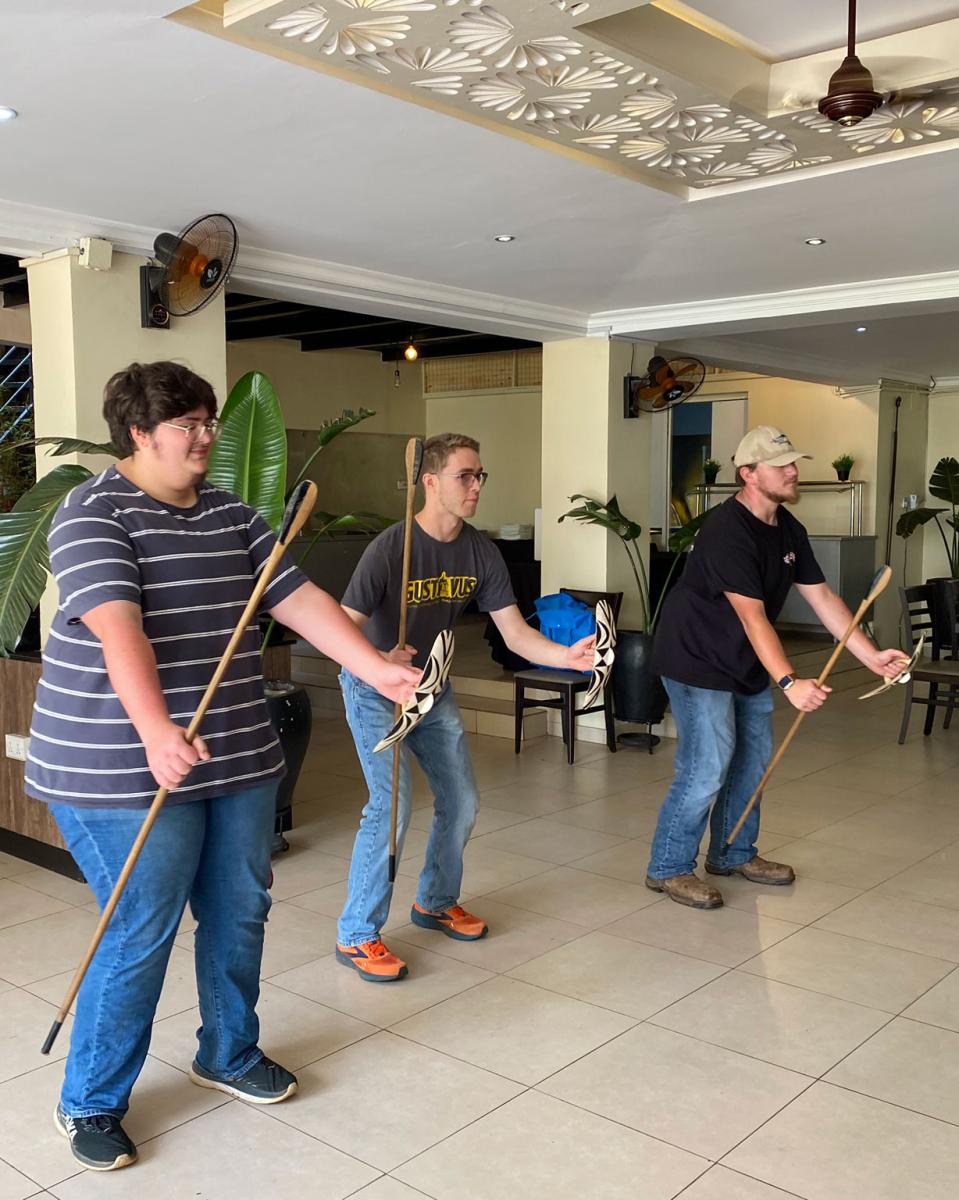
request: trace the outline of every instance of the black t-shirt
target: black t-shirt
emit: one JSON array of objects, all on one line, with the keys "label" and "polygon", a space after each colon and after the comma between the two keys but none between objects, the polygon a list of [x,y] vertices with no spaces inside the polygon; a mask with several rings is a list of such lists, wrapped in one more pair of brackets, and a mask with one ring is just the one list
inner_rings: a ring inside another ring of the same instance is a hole
[{"label": "black t-shirt", "polygon": [[[463,607],[473,598],[481,612],[494,612],[516,603],[504,558],[489,537],[465,523],[456,539],[441,543],[425,532],[414,518],[409,579],[406,642],[417,649],[414,666],[423,667],[438,632],[452,628]],[[343,597],[342,604],[369,617],[363,631],[377,649],[390,651],[397,643],[402,575],[403,541],[405,522],[399,522],[378,535],[365,550]]]},{"label": "black t-shirt", "polygon": [[750,695],[763,691],[769,684],[768,674],[751,646],[738,616],[724,593],[730,592],[763,601],[769,622],[776,621],[793,583],[813,585],[825,580],[810,547],[806,530],[782,505],[777,512],[777,525],[767,525],[733,496],[714,511],[699,532],[679,580],[664,603],[655,637],[652,666],[658,674],[692,686]]}]

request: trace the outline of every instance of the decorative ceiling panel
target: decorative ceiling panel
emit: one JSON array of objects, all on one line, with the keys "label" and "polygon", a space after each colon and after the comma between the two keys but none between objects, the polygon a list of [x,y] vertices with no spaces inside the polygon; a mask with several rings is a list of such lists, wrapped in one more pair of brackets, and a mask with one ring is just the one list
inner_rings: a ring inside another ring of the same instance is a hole
[{"label": "decorative ceiling panel", "polygon": [[753,107],[747,107],[735,91],[719,96],[696,83],[704,75],[691,68],[685,78],[599,39],[596,23],[621,12],[622,0],[279,0],[226,0],[223,6],[223,30],[271,53],[296,52],[297,60],[444,111],[505,130],[521,131],[539,142],[681,193],[727,190],[822,168],[839,170],[867,158],[952,142],[959,148],[959,77],[899,93],[861,124],[845,130],[821,117],[814,107],[768,115],[757,110],[754,90],[742,89]]}]

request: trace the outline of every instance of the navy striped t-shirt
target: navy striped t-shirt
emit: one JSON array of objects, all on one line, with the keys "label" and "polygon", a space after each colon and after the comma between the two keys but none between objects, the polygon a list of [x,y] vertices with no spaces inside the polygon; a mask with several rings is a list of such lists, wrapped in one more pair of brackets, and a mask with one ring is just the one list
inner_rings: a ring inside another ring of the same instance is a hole
[{"label": "navy striped t-shirt", "polygon": [[[109,681],[100,642],[80,618],[105,601],[126,600],[141,606],[145,633],[155,653],[160,681],[172,721],[188,725],[250,596],[258,573],[276,544],[274,535],[256,510],[228,492],[202,482],[195,505],[185,509],[163,504],[143,492],[112,467],[70,491],[55,515],[47,541],[61,600],[46,645],[33,715],[25,782],[26,793],[45,802],[82,806],[147,808],[158,787],[147,765],[145,749]],[[170,797],[170,803],[213,797],[261,785],[285,772],[283,755],[264,700],[259,631],[255,621],[247,627],[199,730],[211,753],[211,761],[197,764]],[[307,580],[285,555],[263,597],[264,610],[282,601]]]}]

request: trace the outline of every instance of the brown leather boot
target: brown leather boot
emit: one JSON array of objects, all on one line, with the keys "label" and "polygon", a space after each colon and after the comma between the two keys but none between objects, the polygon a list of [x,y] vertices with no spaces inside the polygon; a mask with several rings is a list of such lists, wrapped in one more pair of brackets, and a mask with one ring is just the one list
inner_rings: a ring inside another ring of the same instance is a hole
[{"label": "brown leather boot", "polygon": [[724,876],[737,874],[751,882],[762,884],[778,886],[788,885],[794,882],[796,877],[793,868],[789,865],[766,860],[757,855],[747,863],[738,866],[722,867],[706,861],[705,866],[707,873]]},{"label": "brown leather boot", "polygon": [[686,874],[660,879],[647,876],[645,883],[650,890],[664,893],[668,898],[678,903],[695,908],[708,909],[721,907],[724,902],[720,891],[693,874]]}]

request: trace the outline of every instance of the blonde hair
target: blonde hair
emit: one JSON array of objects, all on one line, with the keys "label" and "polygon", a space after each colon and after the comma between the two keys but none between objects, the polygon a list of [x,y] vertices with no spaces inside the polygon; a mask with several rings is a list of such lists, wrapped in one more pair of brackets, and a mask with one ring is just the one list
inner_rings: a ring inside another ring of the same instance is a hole
[{"label": "blonde hair", "polygon": [[455,450],[466,449],[479,453],[480,443],[472,438],[462,434],[452,433],[444,433],[429,438],[424,442],[421,470],[420,474],[439,474]]}]

